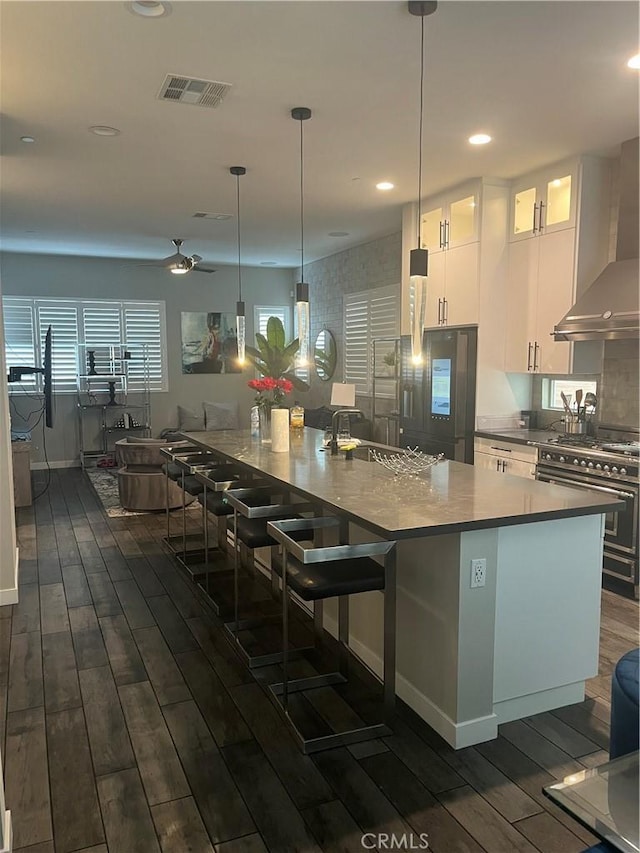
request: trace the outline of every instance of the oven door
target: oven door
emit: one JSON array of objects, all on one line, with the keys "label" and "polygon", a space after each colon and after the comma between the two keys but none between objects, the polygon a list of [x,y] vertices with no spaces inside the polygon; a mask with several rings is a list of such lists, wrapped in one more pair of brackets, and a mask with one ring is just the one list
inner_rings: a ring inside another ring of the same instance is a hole
[{"label": "oven door", "polygon": [[536,474],[536,479],[555,485],[566,486],[583,490],[602,492],[625,502],[625,507],[618,512],[607,513],[605,517],[605,549],[617,552],[633,558],[637,558],[638,516],[638,485],[608,481],[606,486],[570,473],[566,473],[539,465]]}]

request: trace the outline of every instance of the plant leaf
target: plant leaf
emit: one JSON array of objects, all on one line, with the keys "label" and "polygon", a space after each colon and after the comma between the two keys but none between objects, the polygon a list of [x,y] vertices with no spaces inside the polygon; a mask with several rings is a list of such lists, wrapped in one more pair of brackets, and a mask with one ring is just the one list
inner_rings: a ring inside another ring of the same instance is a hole
[{"label": "plant leaf", "polygon": [[268,318],[267,325],[267,339],[270,345],[273,349],[282,351],[285,346],[285,334],[284,327],[281,320],[276,317],[272,316]]},{"label": "plant leaf", "polygon": [[291,381],[295,389],[299,391],[308,391],[310,386],[305,382],[296,376],[294,372],[285,372],[282,377]]}]

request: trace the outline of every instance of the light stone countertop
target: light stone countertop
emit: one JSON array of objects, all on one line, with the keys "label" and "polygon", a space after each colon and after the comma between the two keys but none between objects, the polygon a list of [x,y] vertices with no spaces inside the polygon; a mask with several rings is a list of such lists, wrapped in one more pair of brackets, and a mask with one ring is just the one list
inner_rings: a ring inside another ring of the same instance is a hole
[{"label": "light stone countertop", "polygon": [[623,502],[594,491],[587,492],[507,475],[448,460],[442,461],[421,474],[413,477],[397,476],[376,463],[359,459],[347,460],[342,452],[336,458],[321,449],[323,436],[322,431],[305,428],[300,435],[291,434],[290,452],[275,453],[247,430],[182,433],[184,437],[194,444],[214,451],[229,461],[236,462],[248,472],[261,474],[324,506],[329,510],[345,516],[384,538],[403,539],[492,528],[608,512],[623,507]]}]

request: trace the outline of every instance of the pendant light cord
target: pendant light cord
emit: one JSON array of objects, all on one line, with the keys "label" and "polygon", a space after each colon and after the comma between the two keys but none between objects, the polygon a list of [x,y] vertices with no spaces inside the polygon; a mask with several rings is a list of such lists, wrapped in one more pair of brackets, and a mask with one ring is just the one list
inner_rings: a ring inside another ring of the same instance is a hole
[{"label": "pendant light cord", "polygon": [[421,218],[422,177],[423,126],[424,87],[424,14],[421,17],[421,50],[420,73],[420,108],[419,113],[420,117],[419,122],[419,168],[418,191],[418,212],[417,235],[417,247],[420,248]]},{"label": "pendant light cord", "polygon": [[240,186],[239,175],[236,175],[237,193],[237,236],[238,258],[238,288],[239,296],[238,301],[242,303],[242,287],[241,264],[241,235],[240,212]]},{"label": "pendant light cord", "polygon": [[301,282],[304,282],[304,172],[303,139],[303,120],[300,120],[300,223],[301,245]]}]

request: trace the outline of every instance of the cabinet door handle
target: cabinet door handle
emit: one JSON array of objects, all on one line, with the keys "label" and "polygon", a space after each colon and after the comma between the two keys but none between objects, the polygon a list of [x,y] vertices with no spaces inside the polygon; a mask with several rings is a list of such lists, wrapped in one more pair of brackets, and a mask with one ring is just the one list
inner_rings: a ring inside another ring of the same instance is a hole
[{"label": "cabinet door handle", "polygon": [[531,360],[532,344],[530,341],[528,344],[527,369],[529,371],[531,371],[532,367],[531,366]]},{"label": "cabinet door handle", "polygon": [[534,358],[533,369],[534,371],[539,370],[538,357],[539,344],[536,341],[534,344]]},{"label": "cabinet door handle", "polygon": [[443,324],[446,324],[448,321],[448,299],[447,301],[445,297],[443,300]]},{"label": "cabinet door handle", "polygon": [[495,446],[491,446],[491,449],[493,449],[497,450],[501,452],[513,452],[511,451],[513,450],[509,449]]},{"label": "cabinet door handle", "polygon": [[542,232],[544,226],[543,221],[543,207],[545,206],[543,202],[541,201],[539,205],[538,228],[538,232]]},{"label": "cabinet door handle", "polygon": [[537,232],[537,219],[536,221],[538,207],[537,203],[534,203],[533,212],[532,234],[536,234]]},{"label": "cabinet door handle", "polygon": [[438,302],[438,313],[437,324],[440,325],[441,321],[441,301],[442,301],[439,297]]},{"label": "cabinet door handle", "polygon": [[440,221],[439,225],[440,227],[439,246],[442,250],[444,247],[444,222]]},{"label": "cabinet door handle", "polygon": [[444,231],[444,239],[445,247],[448,248],[450,241],[450,222],[445,220],[444,225],[445,226]]}]

